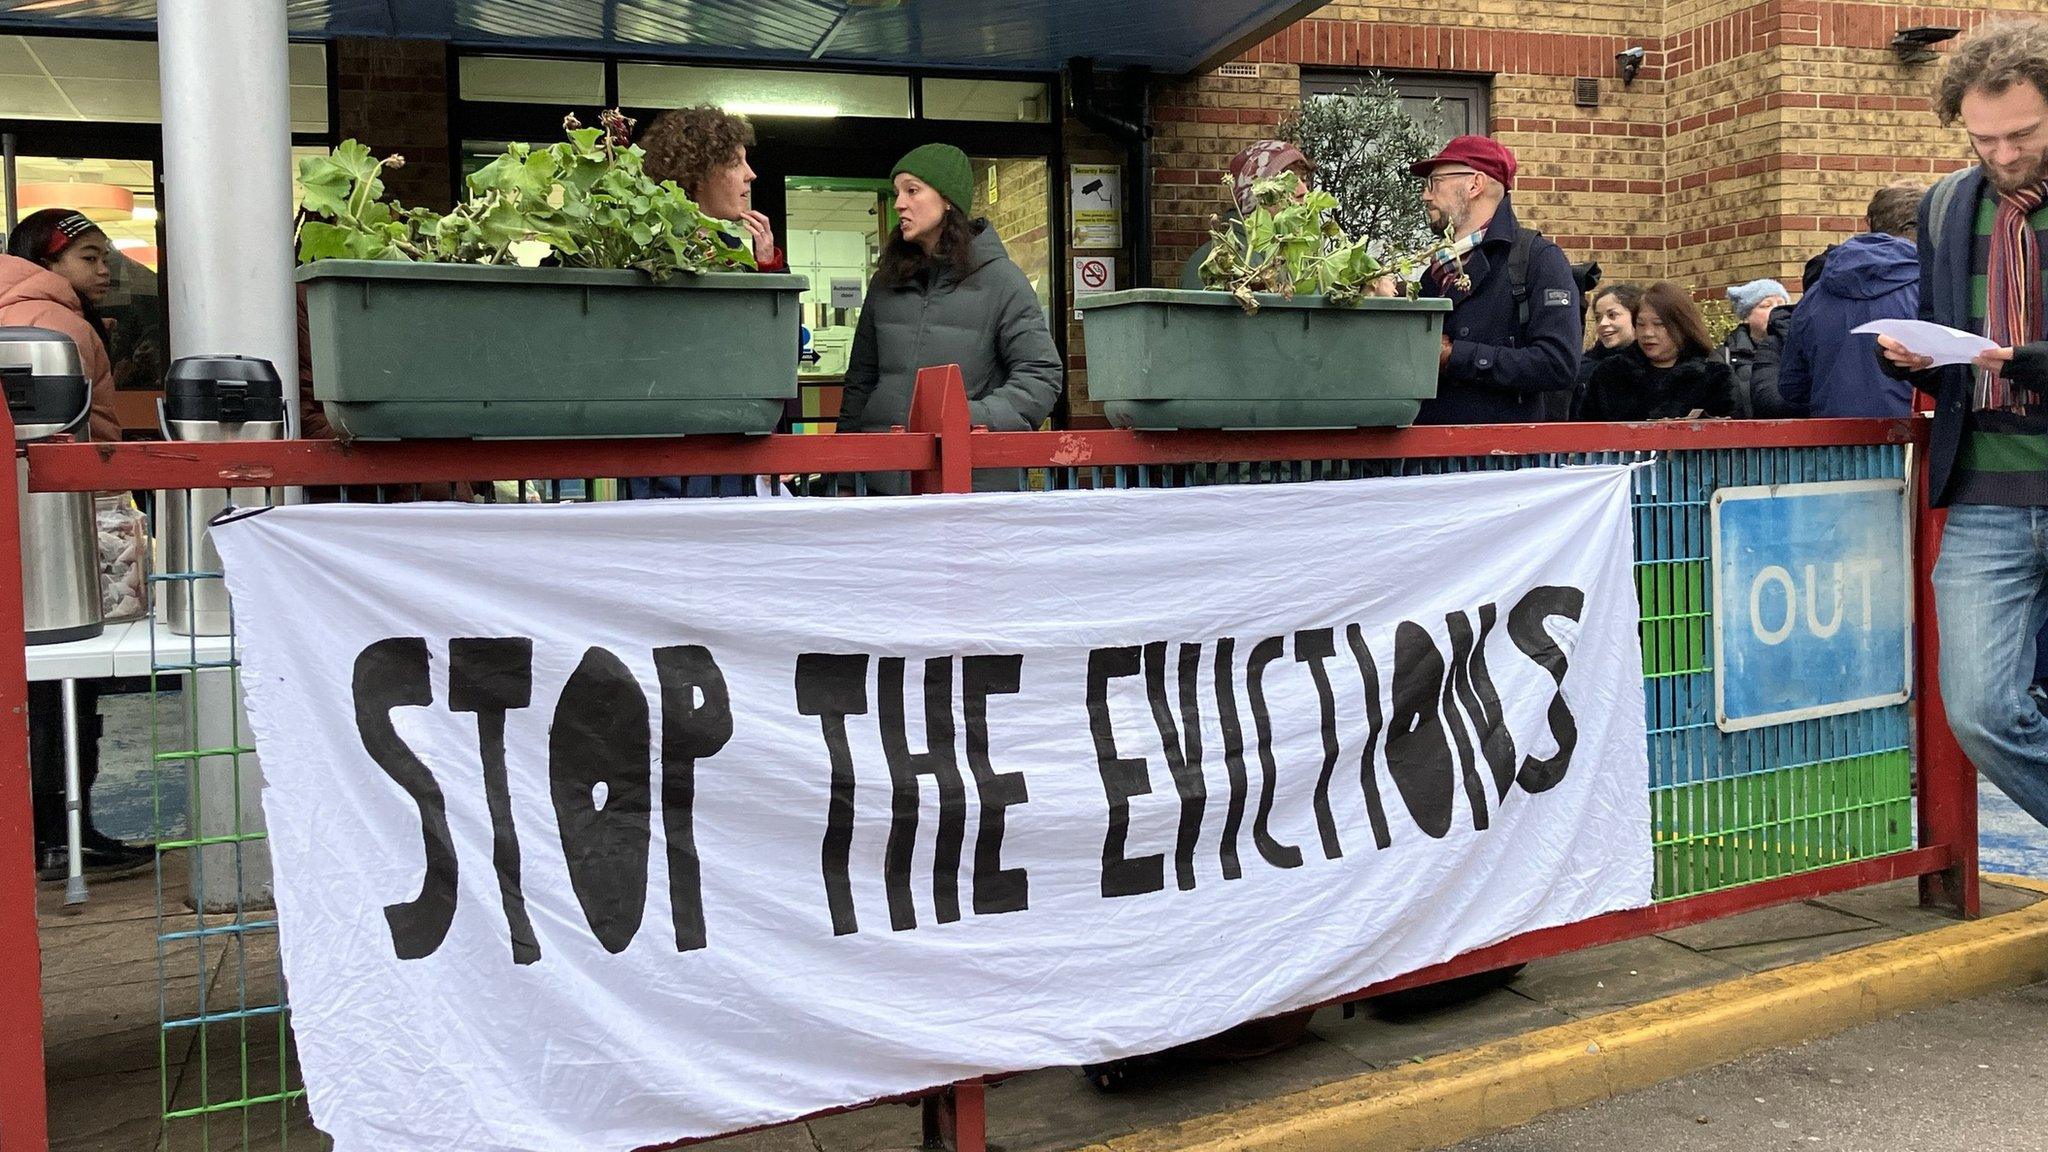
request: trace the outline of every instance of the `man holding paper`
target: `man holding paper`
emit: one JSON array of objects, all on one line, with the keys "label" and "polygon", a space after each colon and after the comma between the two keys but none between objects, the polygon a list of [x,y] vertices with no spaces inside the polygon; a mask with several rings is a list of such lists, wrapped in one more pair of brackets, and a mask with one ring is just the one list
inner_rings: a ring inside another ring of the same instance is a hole
[{"label": "man holding paper", "polygon": [[[1941,687],[1952,728],[1976,767],[2038,820],[2048,824],[2048,718],[2028,691],[2035,664],[2034,640],[2048,614],[2048,325],[2044,312],[2044,258],[2048,249],[2048,24],[2032,21],[1988,25],[1949,57],[1935,102],[1943,123],[1962,122],[1981,164],[1943,178],[1921,203],[1918,222],[1921,320],[1961,331],[1945,336],[1895,330],[1878,338],[1887,369],[1935,397],[1935,421],[1928,459],[1930,500],[1951,509],[1934,578],[1941,645]],[[1989,341],[1965,363],[1972,334]]]}]

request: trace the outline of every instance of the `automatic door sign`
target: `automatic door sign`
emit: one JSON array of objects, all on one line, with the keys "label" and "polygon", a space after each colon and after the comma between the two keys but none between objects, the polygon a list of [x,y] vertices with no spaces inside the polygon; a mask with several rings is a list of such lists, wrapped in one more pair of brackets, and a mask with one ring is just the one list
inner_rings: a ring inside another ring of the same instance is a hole
[{"label": "automatic door sign", "polygon": [[[1722,731],[1737,731],[1901,703],[1909,698],[1911,659],[1910,535],[1904,481],[1871,480],[1719,489],[1712,498],[1714,666],[1717,722]],[[1645,603],[1646,624],[1653,630],[1669,622],[1649,619],[1666,610]]]}]

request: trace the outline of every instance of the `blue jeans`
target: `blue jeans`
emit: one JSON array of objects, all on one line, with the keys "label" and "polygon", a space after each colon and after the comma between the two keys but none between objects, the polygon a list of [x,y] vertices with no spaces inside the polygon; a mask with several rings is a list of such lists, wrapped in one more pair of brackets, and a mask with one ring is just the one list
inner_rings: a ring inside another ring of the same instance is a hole
[{"label": "blue jeans", "polygon": [[1963,749],[1981,773],[2038,821],[2048,825],[2048,719],[2028,689],[2035,672],[2038,637],[2048,616],[2048,509],[1959,504],[1951,508],[1933,578],[1939,621],[1941,691],[1951,726]]}]

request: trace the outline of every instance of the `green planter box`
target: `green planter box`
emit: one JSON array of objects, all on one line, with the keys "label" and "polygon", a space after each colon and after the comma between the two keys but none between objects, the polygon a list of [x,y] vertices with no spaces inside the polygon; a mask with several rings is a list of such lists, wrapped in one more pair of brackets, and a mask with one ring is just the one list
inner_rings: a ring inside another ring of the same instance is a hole
[{"label": "green planter box", "polygon": [[1114,426],[1146,430],[1343,428],[1411,425],[1423,400],[1435,397],[1442,328],[1451,306],[1447,300],[1366,299],[1354,305],[1332,306],[1316,297],[1260,296],[1260,312],[1248,315],[1226,292],[1138,289],[1085,297],[1081,302],[1088,360],[1088,392]]},{"label": "green planter box", "polygon": [[679,275],[660,285],[639,272],[325,260],[299,269],[297,280],[306,285],[315,393],[337,430],[362,439],[608,437],[771,432],[797,389],[799,299],[808,282],[796,275],[741,273]]}]

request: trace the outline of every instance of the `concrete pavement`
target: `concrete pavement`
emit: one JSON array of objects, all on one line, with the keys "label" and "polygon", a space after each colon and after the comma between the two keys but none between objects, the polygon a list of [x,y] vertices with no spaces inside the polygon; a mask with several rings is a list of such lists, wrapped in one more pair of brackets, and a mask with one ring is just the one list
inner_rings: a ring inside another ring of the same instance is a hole
[{"label": "concrete pavement", "polygon": [[1581,1109],[1548,1116],[1515,1130],[1459,1144],[1459,1152],[1721,1152],[1729,1150],[1813,1149],[1831,1152],[1929,1152],[1967,1148],[1976,1152],[2034,1152],[2048,1147],[2048,985],[2037,985],[1911,1013],[1802,1045],[1744,1059]]}]

